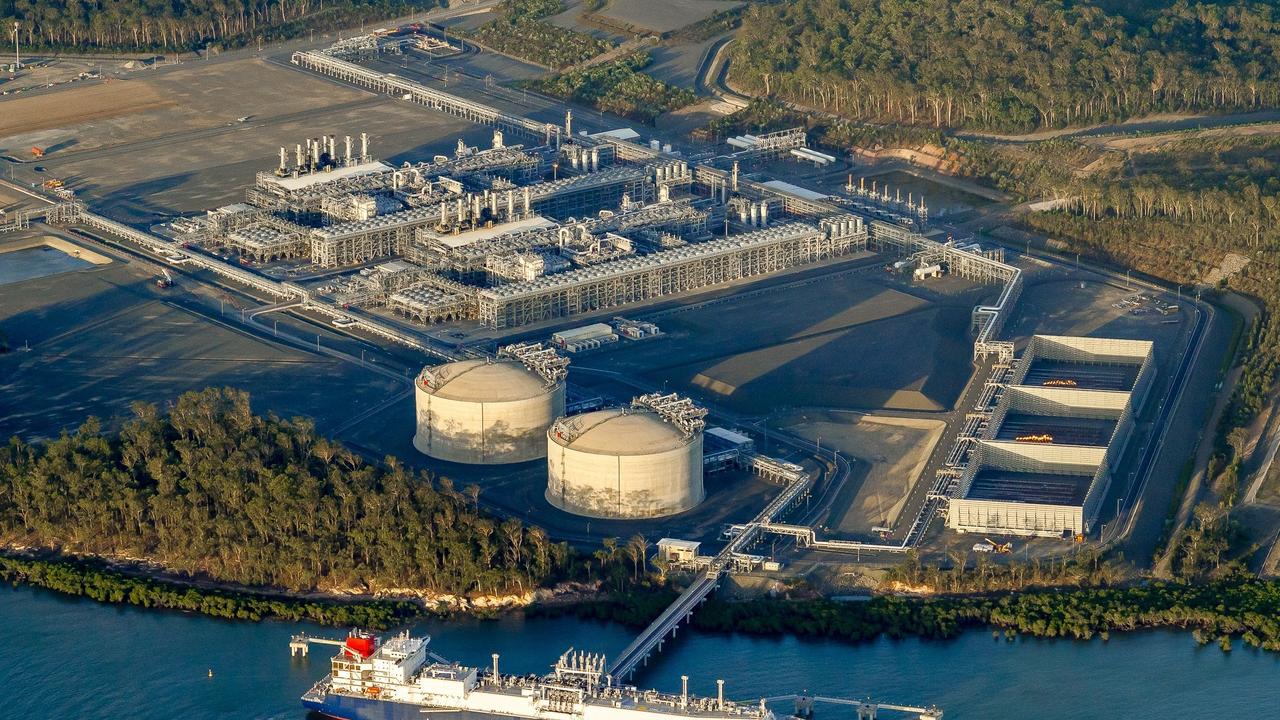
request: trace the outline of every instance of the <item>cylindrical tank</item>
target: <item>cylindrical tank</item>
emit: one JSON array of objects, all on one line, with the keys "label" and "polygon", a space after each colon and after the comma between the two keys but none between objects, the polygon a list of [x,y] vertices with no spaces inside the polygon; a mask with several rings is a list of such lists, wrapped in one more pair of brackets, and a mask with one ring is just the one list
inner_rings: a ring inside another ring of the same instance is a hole
[{"label": "cylindrical tank", "polygon": [[436,459],[469,464],[505,464],[535,460],[546,456],[546,431],[565,410],[565,387],[563,381],[549,386],[542,376],[514,360],[491,361],[477,358],[424,369],[415,382],[417,417],[414,445],[421,452]]},{"label": "cylindrical tank", "polygon": [[653,518],[679,513],[695,507],[704,497],[702,436],[700,432],[688,438],[677,428],[649,410],[614,408],[587,413],[558,421],[547,433],[548,485],[546,497],[553,506],[574,514],[602,518]]}]

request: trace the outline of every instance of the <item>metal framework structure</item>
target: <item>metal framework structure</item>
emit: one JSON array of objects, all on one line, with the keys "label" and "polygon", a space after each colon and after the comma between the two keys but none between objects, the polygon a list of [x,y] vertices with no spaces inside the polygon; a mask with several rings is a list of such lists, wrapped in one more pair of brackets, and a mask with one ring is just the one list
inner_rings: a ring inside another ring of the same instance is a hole
[{"label": "metal framework structure", "polygon": [[310,250],[312,262],[322,267],[335,267],[403,253],[416,228],[435,222],[439,218],[441,205],[417,208],[375,217],[367,220],[315,229],[310,232]]},{"label": "metal framework structure", "polygon": [[803,223],[791,223],[730,237],[601,264],[568,272],[479,291],[479,320],[490,327],[512,327],[631,303],[774,272],[865,249],[867,235],[861,224],[847,219],[826,223],[821,228]]},{"label": "metal framework structure", "polygon": [[1004,262],[1002,251],[993,253],[980,253],[937,242],[895,224],[876,220],[870,223],[870,246],[877,251],[896,251],[899,255],[910,256],[923,262],[945,264],[953,273],[977,282],[1003,284],[1002,291],[995,304],[975,307],[973,311],[973,328],[976,333],[973,355],[975,361],[984,361],[994,358],[997,364],[1007,366],[1013,362],[1014,346],[1012,342],[996,340],[1020,295],[1023,283],[1021,270]]},{"label": "metal framework structure", "polygon": [[576,175],[528,187],[533,212],[559,218],[592,214],[598,210],[618,207],[624,195],[634,202],[648,202],[654,199],[653,185],[647,181],[645,169],[636,167],[617,166],[583,174]]},{"label": "metal framework structure", "polygon": [[651,410],[680,430],[685,438],[693,437],[705,428],[705,418],[708,413],[707,409],[695,405],[691,399],[683,397],[675,393],[664,394],[660,393],[651,393],[635,397],[632,402],[632,407]]},{"label": "metal framework structure", "polygon": [[546,347],[541,343],[519,343],[501,347],[498,352],[498,358],[507,357],[520,361],[525,367],[541,376],[549,388],[565,380],[570,360],[560,355],[554,348]]},{"label": "metal framework structure", "polygon": [[32,215],[35,214],[30,210],[18,210],[11,213],[8,220],[0,224],[0,233],[10,232],[24,230],[29,228]]},{"label": "metal framework structure", "polygon": [[807,131],[802,127],[796,127],[758,136],[752,135],[746,135],[729,138],[727,143],[740,150],[724,157],[734,160],[746,159],[763,155],[781,155],[793,149],[806,147],[807,141]]},{"label": "metal framework structure", "polygon": [[267,215],[263,220],[238,228],[228,233],[225,238],[233,246],[240,250],[241,254],[259,263],[281,258],[294,258],[306,254],[310,245],[307,235],[308,229],[274,215]]}]

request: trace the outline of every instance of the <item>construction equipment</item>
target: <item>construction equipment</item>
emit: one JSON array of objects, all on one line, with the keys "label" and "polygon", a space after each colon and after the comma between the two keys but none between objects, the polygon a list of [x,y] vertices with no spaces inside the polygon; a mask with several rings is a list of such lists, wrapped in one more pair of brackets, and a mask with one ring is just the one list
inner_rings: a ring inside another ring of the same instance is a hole
[{"label": "construction equipment", "polygon": [[39,147],[32,147],[30,152],[34,159],[39,159],[44,157],[46,152],[43,148]]},{"label": "construction equipment", "polygon": [[1011,554],[1013,551],[1013,543],[999,543],[989,538],[985,538],[987,544],[991,545],[993,552],[1000,554]]},{"label": "construction equipment", "polygon": [[58,189],[63,187],[64,183],[61,179],[51,178],[42,182],[42,186],[47,189]]},{"label": "construction equipment", "polygon": [[163,276],[157,279],[156,282],[157,287],[161,289],[168,289],[174,285],[174,279],[168,271],[168,269],[162,270]]},{"label": "construction equipment", "polygon": [[1042,434],[1028,434],[1016,436],[1014,439],[1018,442],[1027,442],[1045,444],[1053,444],[1053,436],[1050,434],[1044,433]]}]

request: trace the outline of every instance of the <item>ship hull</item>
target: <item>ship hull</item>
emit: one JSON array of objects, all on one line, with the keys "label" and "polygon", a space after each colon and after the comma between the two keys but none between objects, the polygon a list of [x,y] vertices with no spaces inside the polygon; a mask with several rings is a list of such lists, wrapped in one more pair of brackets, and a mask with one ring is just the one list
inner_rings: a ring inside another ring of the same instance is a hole
[{"label": "ship hull", "polygon": [[[486,713],[453,710],[435,709],[413,704],[334,694],[330,693],[321,700],[304,699],[302,704],[308,709],[324,716],[338,720],[490,720],[500,717]],[[508,716],[503,720],[511,720]]]}]

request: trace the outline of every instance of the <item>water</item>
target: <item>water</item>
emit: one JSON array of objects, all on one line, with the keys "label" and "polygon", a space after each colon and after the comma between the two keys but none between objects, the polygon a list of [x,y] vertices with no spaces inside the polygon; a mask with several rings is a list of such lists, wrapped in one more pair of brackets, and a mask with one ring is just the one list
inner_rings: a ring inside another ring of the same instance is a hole
[{"label": "water", "polygon": [[0,254],[0,286],[4,285],[89,267],[91,263],[47,246],[39,246]]},{"label": "water", "polygon": [[[939,704],[950,720],[1060,720],[1109,717],[1137,720],[1195,717],[1228,718],[1275,717],[1280,657],[1240,647],[1228,655],[1213,647],[1197,648],[1188,633],[1158,632],[1118,635],[1109,642],[994,641],[988,632],[972,632],[954,641],[882,640],[866,644],[689,633],[678,639],[639,679],[640,684],[678,692],[681,672],[689,674],[694,693],[712,695],[716,677],[725,677],[728,697],[742,699],[807,690],[819,694],[872,697],[887,702]],[[284,623],[237,623],[177,613],[111,606],[37,590],[0,588],[0,626],[7,636],[0,648],[0,693],[8,717],[39,719],[304,719],[297,697],[326,671],[327,655],[319,645],[309,660],[289,658],[286,642],[298,630],[335,636],[336,630]],[[471,664],[487,665],[490,652],[500,652],[505,672],[541,672],[568,645],[615,654],[629,641],[632,632],[619,626],[558,619],[426,622],[416,629],[430,633],[440,654]],[[849,720],[850,711],[819,707],[819,718]]]}]

